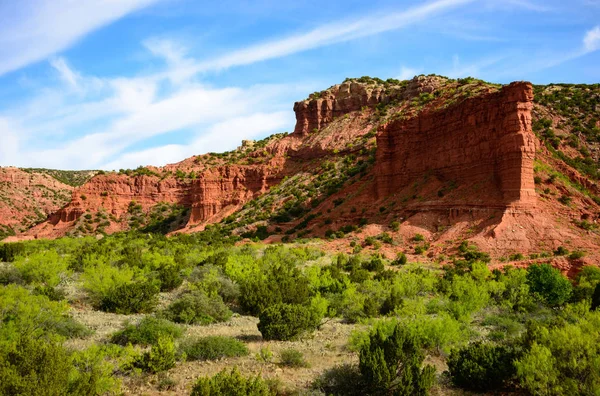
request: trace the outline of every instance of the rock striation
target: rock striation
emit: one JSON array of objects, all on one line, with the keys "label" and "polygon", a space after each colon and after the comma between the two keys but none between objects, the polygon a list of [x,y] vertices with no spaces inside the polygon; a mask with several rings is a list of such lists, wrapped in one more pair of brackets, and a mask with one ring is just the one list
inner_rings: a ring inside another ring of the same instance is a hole
[{"label": "rock striation", "polygon": [[[531,112],[533,105],[533,92],[531,84],[517,81],[498,91],[473,97],[455,105],[431,112],[424,112],[410,119],[393,121],[381,127],[377,137],[377,148],[375,173],[375,196],[381,198],[389,195],[427,174],[432,174],[443,182],[449,181],[459,183],[479,184],[483,194],[488,197],[486,205],[491,206],[498,205],[526,207],[534,207],[536,200],[533,170],[536,146],[531,124]],[[464,197],[459,203],[463,205],[474,204],[479,197]]]}]

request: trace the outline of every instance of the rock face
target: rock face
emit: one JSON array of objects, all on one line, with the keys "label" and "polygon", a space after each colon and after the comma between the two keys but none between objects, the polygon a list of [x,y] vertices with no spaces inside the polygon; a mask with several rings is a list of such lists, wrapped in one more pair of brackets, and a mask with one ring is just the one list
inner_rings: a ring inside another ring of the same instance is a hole
[{"label": "rock face", "polygon": [[[536,200],[533,170],[535,154],[535,138],[531,126],[531,115],[533,96],[532,86],[528,83],[514,83],[496,92],[467,99],[460,104],[430,113],[425,112],[411,119],[394,121],[382,127],[377,136],[377,148],[375,174],[375,193],[378,199],[389,195],[427,174],[432,174],[443,182],[478,184],[487,198],[486,205],[492,206],[497,205],[527,207],[534,207]],[[460,204],[475,204],[476,197],[465,197]]]},{"label": "rock face", "polygon": [[18,229],[22,226],[26,227],[40,221],[44,220],[48,214],[55,212],[69,200],[73,187],[60,182],[47,174],[24,170],[12,167],[0,168],[0,225]]},{"label": "rock face", "polygon": [[172,178],[161,180],[157,177],[144,175],[133,177],[122,175],[109,174],[105,175],[98,175],[72,193],[72,198],[69,204],[50,216],[49,221],[53,226],[61,222],[73,222],[83,215],[87,210],[95,212],[100,209],[117,218],[127,212],[129,206],[132,201],[147,209],[161,202],[178,203],[187,206],[191,205],[189,193],[189,185]]},{"label": "rock face", "polygon": [[274,166],[262,166],[258,165],[245,167],[239,166],[230,166],[211,169],[201,174],[199,178],[191,186],[190,196],[192,203],[192,210],[189,225],[198,224],[213,221],[217,221],[239,209],[248,201],[266,192],[272,186],[279,183],[282,179],[281,170]]},{"label": "rock face", "polygon": [[294,110],[297,120],[294,133],[299,136],[305,136],[314,130],[322,129],[336,118],[361,109],[366,106],[375,106],[381,103],[385,104],[396,98],[406,99],[417,96],[421,93],[432,93],[439,85],[442,78],[418,76],[411,80],[404,86],[390,85],[390,86],[360,83],[353,81],[349,81],[334,86],[323,92],[311,94],[308,99],[294,103]]}]

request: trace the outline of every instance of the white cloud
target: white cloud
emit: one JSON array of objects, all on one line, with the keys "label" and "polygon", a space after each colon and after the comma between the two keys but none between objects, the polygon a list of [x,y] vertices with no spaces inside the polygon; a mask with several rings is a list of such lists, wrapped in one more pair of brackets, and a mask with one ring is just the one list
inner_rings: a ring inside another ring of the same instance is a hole
[{"label": "white cloud", "polygon": [[596,26],[596,27],[590,30],[585,34],[583,42],[584,42],[584,47],[586,51],[591,52],[595,51],[600,49],[600,26]]},{"label": "white cloud", "polygon": [[162,0],[20,0],[0,2],[0,13],[3,17],[0,26],[0,75],[13,71],[46,58],[69,47],[89,33],[130,13]]},{"label": "white cloud", "polygon": [[17,132],[15,128],[7,118],[0,117],[0,135],[2,139],[0,146],[0,165],[15,165],[20,159],[18,158],[19,148],[19,141]]},{"label": "white cloud", "polygon": [[105,164],[99,167],[106,170],[126,168],[134,168],[142,164],[164,165],[177,162],[192,156],[209,152],[221,152],[233,149],[241,144],[241,140],[255,138],[281,131],[286,126],[293,122],[290,118],[290,112],[276,112],[274,113],[259,113],[244,117],[237,117],[213,125],[206,131],[198,130],[190,144],[172,144],[123,154],[116,160]]},{"label": "white cloud", "polygon": [[402,80],[406,80],[411,79],[419,73],[419,70],[408,67],[402,66],[400,72],[399,77],[398,75],[397,79]]},{"label": "white cloud", "polygon": [[193,73],[216,70],[245,65],[280,57],[320,47],[348,41],[401,28],[421,22],[451,9],[471,3],[476,0],[438,0],[399,12],[384,14],[372,15],[352,21],[333,23],[321,26],[311,31],[282,39],[251,46],[214,59],[199,63],[189,72]]},{"label": "white cloud", "polygon": [[[198,73],[253,63],[323,46],[368,36],[422,22],[453,8],[470,3],[477,0],[438,0],[400,12],[367,16],[357,20],[327,24],[305,33],[236,50],[227,55],[201,62],[189,57],[185,49],[172,41],[161,39],[146,40],[143,45],[150,53],[165,60],[166,65],[162,72],[146,76],[107,78],[88,76],[73,69],[63,57],[54,57],[50,63],[71,90],[45,89],[28,103],[17,108],[0,110],[20,124],[18,144],[12,144],[17,156],[0,158],[1,164],[11,164],[18,156],[18,165],[76,169],[133,167],[143,164],[157,165],[180,160],[189,155],[234,148],[244,138],[252,138],[293,126],[293,115],[288,102],[284,102],[289,111],[281,112],[282,97],[288,97],[295,87],[271,85],[242,88],[235,87],[211,88],[198,84],[195,78]],[[105,1],[107,5],[95,19],[87,16],[74,24],[80,29],[45,24],[39,25],[42,32],[50,26],[60,31],[50,35],[47,45],[37,53],[36,59],[64,47],[66,42],[80,37],[94,26],[159,0],[90,0],[78,3],[71,12],[76,15],[83,12],[82,4],[92,8]],[[188,134],[188,144],[169,144],[148,149],[134,149],[148,139],[175,132]],[[30,32],[21,36],[0,36],[0,43],[26,43],[44,33]],[[50,16],[56,14],[57,6],[69,0],[43,3]],[[0,61],[0,74],[13,67]],[[414,75],[417,71],[403,67],[401,73]],[[66,24],[65,17],[61,15],[55,23]]]},{"label": "white cloud", "polygon": [[59,72],[61,79],[73,87],[77,88],[80,77],[78,73],[74,72],[67,63],[63,57],[57,57],[50,60],[51,66],[55,68]]}]

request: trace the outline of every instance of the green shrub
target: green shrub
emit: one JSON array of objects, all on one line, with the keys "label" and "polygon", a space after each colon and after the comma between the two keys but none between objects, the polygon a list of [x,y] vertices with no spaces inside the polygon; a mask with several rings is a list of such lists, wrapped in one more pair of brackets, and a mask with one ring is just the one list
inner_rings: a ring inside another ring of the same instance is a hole
[{"label": "green shrub", "polygon": [[264,340],[280,340],[284,341],[296,339],[303,333],[313,331],[317,328],[322,318],[311,308],[299,305],[285,304],[278,304],[264,310],[259,316],[258,329],[261,333]]},{"label": "green shrub", "polygon": [[363,381],[361,374],[356,366],[348,364],[344,364],[327,370],[314,380],[310,387],[326,395],[341,396],[361,396],[365,395],[366,386]]},{"label": "green shrub", "polygon": [[571,296],[573,288],[569,280],[565,277],[556,269],[547,264],[533,265],[527,269],[527,282],[530,288],[530,291],[542,301],[551,306],[559,306],[564,304]]},{"label": "green shrub", "polygon": [[425,239],[423,235],[418,233],[413,236],[412,241],[416,242],[420,242],[425,241]]},{"label": "green shrub", "polygon": [[600,389],[600,334],[598,330],[600,326],[600,313],[596,311],[583,314],[576,323],[563,323],[553,327],[547,327],[535,323],[530,325],[524,338],[524,345],[527,351],[515,363],[517,371],[517,377],[522,387],[531,394],[550,395],[596,395]]},{"label": "green shrub", "polygon": [[368,271],[377,272],[383,271],[385,267],[383,261],[379,256],[375,255],[368,261],[363,262],[362,267]]},{"label": "green shrub", "polygon": [[115,394],[119,387],[119,381],[114,375],[114,366],[112,362],[107,361],[108,355],[100,346],[94,345],[84,350],[74,352],[72,356],[72,367],[68,394],[75,395],[98,395]]},{"label": "green shrub", "polygon": [[17,284],[17,285],[25,283],[25,282],[21,273],[18,269],[11,265],[6,265],[0,264],[0,285]]},{"label": "green shrub", "polygon": [[188,339],[183,342],[180,347],[181,351],[185,353],[187,360],[215,360],[226,357],[232,357],[245,356],[249,354],[248,349],[245,344],[231,337],[217,336],[208,336],[203,338],[193,339]]},{"label": "green shrub", "polygon": [[297,368],[302,367],[308,367],[310,366],[304,358],[303,353],[295,349],[290,348],[284,350],[280,353],[280,357],[281,365],[289,367]]},{"label": "green shrub", "polygon": [[0,262],[13,262],[16,257],[22,254],[25,250],[25,245],[22,243],[0,243]]},{"label": "green shrub", "polygon": [[295,267],[295,263],[290,261],[285,257],[281,257],[282,262],[270,264],[265,273],[246,280],[241,286],[240,303],[241,308],[246,312],[253,315],[258,315],[265,309],[274,305],[282,303],[287,304],[302,304],[308,301],[310,294],[309,283],[307,278]]},{"label": "green shrub", "polygon": [[62,279],[69,275],[68,266],[68,262],[55,251],[43,251],[45,252],[36,253],[29,256],[16,259],[13,264],[21,273],[24,280],[28,283],[34,282],[43,284],[47,286],[54,287],[58,285]]},{"label": "green shrub", "polygon": [[457,350],[453,350],[448,360],[449,371],[454,384],[459,387],[475,391],[489,391],[499,389],[505,386],[514,376],[516,372],[513,364],[516,354],[510,348],[503,346],[499,346],[487,343],[474,343]]},{"label": "green shrub", "polygon": [[15,333],[22,334],[26,333],[31,337],[38,337],[44,334],[54,334],[69,338],[86,336],[90,333],[89,329],[77,322],[67,314],[69,306],[63,301],[51,301],[45,296],[31,294],[27,289],[14,285],[0,287],[0,324],[0,340],[11,338]]},{"label": "green shrub", "polygon": [[59,288],[50,286],[36,286],[33,290],[33,294],[46,296],[52,301],[60,301],[65,299],[66,295],[65,291]]},{"label": "green shrub", "polygon": [[71,368],[71,359],[69,353],[58,342],[41,338],[22,336],[9,349],[5,346],[0,347],[0,395],[64,395],[69,385],[69,375]]},{"label": "green shrub", "polygon": [[237,301],[240,294],[240,286],[226,276],[221,268],[209,264],[194,269],[188,279],[189,282],[194,284],[198,288],[204,291],[208,296],[218,294],[222,298],[225,303],[234,303]]},{"label": "green shrub", "polygon": [[152,373],[156,373],[167,370],[175,366],[176,356],[176,350],[172,339],[168,337],[159,337],[155,345],[153,345],[150,351],[146,352],[135,362],[135,366],[145,371]]},{"label": "green shrub", "polygon": [[405,253],[401,252],[399,253],[398,254],[396,260],[395,259],[392,263],[392,265],[405,265],[407,262],[407,257]]},{"label": "green shrub", "polygon": [[99,309],[106,312],[112,312],[121,314],[144,313],[152,312],[158,303],[158,299],[159,287],[148,281],[139,281],[137,282],[127,283],[119,285],[110,290],[102,299],[99,304]]},{"label": "green shrub", "polygon": [[192,291],[184,294],[179,298],[170,304],[163,312],[164,317],[176,323],[195,324],[200,324],[204,325],[217,322],[223,322],[227,320],[231,317],[232,313],[224,303],[220,296],[217,295],[212,297],[207,296],[204,292],[198,291]]},{"label": "green shrub", "polygon": [[428,365],[422,368],[425,355],[415,336],[406,331],[403,327],[397,325],[391,335],[386,335],[380,327],[370,334],[369,341],[360,349],[359,364],[359,369],[366,387],[370,391],[403,395],[427,395],[435,380],[435,367]]},{"label": "green shrub", "polygon": [[201,378],[197,381],[192,390],[191,396],[276,396],[275,392],[271,390],[266,382],[260,376],[248,378],[242,376],[235,367],[230,372],[226,369],[212,377],[207,377]]},{"label": "green shrub", "polygon": [[165,319],[158,318],[151,316],[146,316],[137,325],[126,323],[124,329],[118,331],[111,336],[111,342],[117,344],[124,346],[128,344],[153,345],[157,343],[159,338],[164,337],[169,337],[173,339],[181,337],[183,333],[181,327]]}]

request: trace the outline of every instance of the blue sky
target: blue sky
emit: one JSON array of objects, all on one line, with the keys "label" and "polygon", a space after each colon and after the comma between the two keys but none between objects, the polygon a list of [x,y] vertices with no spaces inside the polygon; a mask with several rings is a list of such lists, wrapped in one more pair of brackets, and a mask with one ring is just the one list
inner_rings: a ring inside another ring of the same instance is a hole
[{"label": "blue sky", "polygon": [[243,138],[261,138],[273,133],[294,130],[293,103],[314,91],[324,89],[349,77],[371,76],[406,79],[418,74],[436,73],[453,77],[472,76],[503,84],[511,81],[599,83],[600,75],[600,0],[443,0],[423,1],[381,0],[277,1],[271,0],[202,2],[197,0],[0,0],[0,166],[45,167],[65,169],[114,169],[173,163],[192,155],[235,148]]}]

